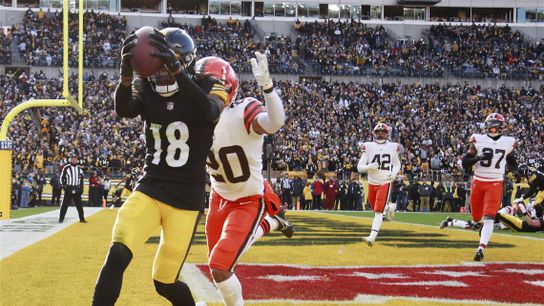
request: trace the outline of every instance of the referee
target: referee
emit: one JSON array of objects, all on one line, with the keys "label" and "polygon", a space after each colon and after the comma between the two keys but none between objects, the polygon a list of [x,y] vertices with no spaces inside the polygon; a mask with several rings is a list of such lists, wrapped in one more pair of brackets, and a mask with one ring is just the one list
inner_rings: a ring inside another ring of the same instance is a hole
[{"label": "referee", "polygon": [[60,179],[62,187],[65,192],[60,210],[59,223],[63,223],[68,207],[73,199],[77,209],[80,221],[81,223],[86,223],[81,202],[84,181],[83,170],[78,165],[78,156],[73,152],[70,157],[70,164],[65,165],[62,170]]}]

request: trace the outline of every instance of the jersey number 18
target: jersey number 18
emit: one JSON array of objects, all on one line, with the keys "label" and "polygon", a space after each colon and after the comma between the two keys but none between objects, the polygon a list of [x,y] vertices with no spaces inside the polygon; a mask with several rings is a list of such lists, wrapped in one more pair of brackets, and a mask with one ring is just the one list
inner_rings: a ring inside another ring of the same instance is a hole
[{"label": "jersey number 18", "polygon": [[[187,125],[181,121],[170,122],[166,128],[165,134],[167,139],[168,145],[166,151],[167,152],[165,160],[168,166],[173,167],[181,167],[188,161],[190,147],[186,143],[189,137],[189,130]],[[162,141],[160,131],[162,125],[151,123],[150,128],[153,136],[155,153],[153,155],[152,163],[158,166],[161,160],[162,148]]]}]

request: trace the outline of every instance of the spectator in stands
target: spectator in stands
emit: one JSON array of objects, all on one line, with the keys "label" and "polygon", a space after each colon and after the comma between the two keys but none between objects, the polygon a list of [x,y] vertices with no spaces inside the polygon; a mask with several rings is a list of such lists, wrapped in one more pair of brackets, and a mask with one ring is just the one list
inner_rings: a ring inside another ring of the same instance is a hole
[{"label": "spectator in stands", "polygon": [[332,176],[330,176],[328,180],[324,183],[325,206],[326,211],[327,210],[333,210],[334,208],[334,203],[336,195],[339,186]]},{"label": "spectator in stands", "polygon": [[305,210],[311,210],[312,208],[312,199],[313,201],[312,187],[310,182],[307,182],[303,190],[304,198],[303,206],[302,209]]},{"label": "spectator in stands", "polygon": [[320,179],[318,175],[317,174],[311,186],[312,188],[312,199],[313,197],[312,204],[312,209],[317,210],[321,210],[322,208],[322,196],[323,192],[324,184]]},{"label": "spectator in stands", "polygon": [[299,210],[300,210],[304,202],[303,194],[303,190],[305,185],[304,181],[298,176],[295,176],[291,183],[292,189],[292,202],[291,200],[294,209]]}]

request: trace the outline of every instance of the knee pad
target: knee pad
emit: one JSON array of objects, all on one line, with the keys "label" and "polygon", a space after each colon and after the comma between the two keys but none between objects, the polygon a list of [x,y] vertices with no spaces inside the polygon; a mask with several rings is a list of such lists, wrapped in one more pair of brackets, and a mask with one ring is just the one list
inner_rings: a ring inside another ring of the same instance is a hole
[{"label": "knee pad", "polygon": [[110,248],[108,256],[107,262],[113,264],[118,267],[124,270],[129,264],[133,256],[133,255],[129,248],[125,245],[121,243],[114,242]]}]

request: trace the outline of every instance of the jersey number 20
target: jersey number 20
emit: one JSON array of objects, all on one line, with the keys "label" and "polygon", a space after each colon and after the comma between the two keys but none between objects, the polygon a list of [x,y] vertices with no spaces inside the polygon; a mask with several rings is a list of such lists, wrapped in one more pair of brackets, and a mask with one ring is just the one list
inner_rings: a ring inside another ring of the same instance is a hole
[{"label": "jersey number 20", "polygon": [[[173,167],[181,167],[188,161],[190,147],[186,143],[189,137],[189,130],[187,125],[181,121],[176,121],[170,123],[166,128],[165,134],[168,142],[167,152],[165,160],[168,166]],[[161,139],[160,130],[162,126],[158,124],[151,123],[150,126],[154,140],[154,146],[155,152],[153,155],[152,163],[156,165],[160,164],[162,151],[161,144],[162,146]]]},{"label": "jersey number 20", "polygon": [[[219,175],[213,175],[214,179],[219,182],[225,182],[225,178],[228,182],[233,183],[238,183],[247,181],[250,177],[250,170],[248,160],[246,155],[241,146],[235,145],[233,146],[223,147],[218,150],[218,156],[223,168],[225,176]],[[216,159],[214,153],[210,151],[208,154],[208,161],[207,165],[212,169],[217,170],[219,169],[220,165]],[[230,163],[229,159],[229,155],[236,156],[237,161],[238,160],[240,172],[242,172],[238,176],[234,176],[234,172]]]}]

